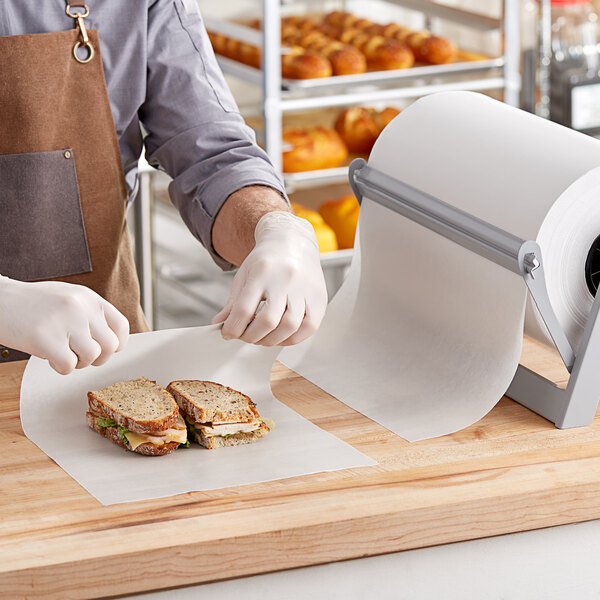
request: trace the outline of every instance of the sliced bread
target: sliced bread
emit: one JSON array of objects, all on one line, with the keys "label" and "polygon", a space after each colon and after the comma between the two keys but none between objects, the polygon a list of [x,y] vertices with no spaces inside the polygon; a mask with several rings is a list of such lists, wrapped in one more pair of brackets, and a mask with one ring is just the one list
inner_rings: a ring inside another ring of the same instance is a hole
[{"label": "sliced bread", "polygon": [[250,432],[241,432],[226,436],[206,436],[201,429],[192,429],[188,436],[199,444],[209,449],[215,449],[221,447],[242,445],[254,442],[264,437],[270,430],[266,423],[261,422],[260,426],[257,430]]},{"label": "sliced bread", "polygon": [[128,440],[127,444],[116,426],[110,426],[106,427],[101,425],[102,421],[102,417],[98,417],[88,412],[86,415],[86,420],[88,425],[97,432],[125,449],[149,456],[157,456],[169,454],[175,450],[180,444],[177,442],[170,442],[159,446],[151,443],[145,443],[138,445],[134,450]]},{"label": "sliced bread", "polygon": [[233,389],[214,382],[193,380],[172,381],[167,387],[167,391],[171,393],[182,412],[189,420],[199,423],[238,423],[255,421],[259,416],[254,404],[249,397]]},{"label": "sliced bread", "polygon": [[117,425],[136,433],[159,433],[175,425],[177,421],[179,412],[177,403],[169,392],[154,382],[144,378],[116,383],[100,390],[87,392],[88,401],[91,412],[101,417],[105,417],[114,421]]}]

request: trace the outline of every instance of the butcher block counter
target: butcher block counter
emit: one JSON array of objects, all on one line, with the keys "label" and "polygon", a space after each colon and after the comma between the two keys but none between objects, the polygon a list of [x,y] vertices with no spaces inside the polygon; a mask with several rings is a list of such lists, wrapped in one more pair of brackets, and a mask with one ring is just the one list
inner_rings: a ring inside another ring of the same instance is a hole
[{"label": "butcher block counter", "polygon": [[[0,598],[98,598],[180,586],[478,538],[600,518],[600,416],[587,428],[562,430],[505,397],[483,421],[455,434],[411,444],[351,409],[276,362],[272,376],[272,389],[277,398],[310,420],[379,462],[377,466],[305,476],[229,489],[188,493],[168,498],[108,506],[101,505],[23,435],[19,418],[19,388],[25,362],[0,364]],[[522,362],[563,384],[568,376],[555,356],[537,343],[526,340]]]}]

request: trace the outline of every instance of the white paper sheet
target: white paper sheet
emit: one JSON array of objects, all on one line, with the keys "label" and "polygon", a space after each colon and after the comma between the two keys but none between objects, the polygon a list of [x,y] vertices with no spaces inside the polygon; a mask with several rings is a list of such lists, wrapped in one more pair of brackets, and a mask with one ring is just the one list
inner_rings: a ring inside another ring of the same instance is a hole
[{"label": "white paper sheet", "polygon": [[[190,491],[207,490],[285,478],[319,472],[374,465],[374,461],[332,435],[322,430],[275,399],[270,390],[270,372],[279,349],[270,349],[222,339],[218,326],[147,332],[132,336],[126,348],[101,367],[92,367],[62,376],[53,371],[44,360],[31,358],[24,373],[21,390],[21,420],[25,434],[103,505],[168,496]],[[147,457],[124,450],[86,426],[87,392],[142,375],[165,386],[171,381],[181,379],[202,379],[214,381],[242,391],[255,401],[260,415],[275,420],[275,429],[257,443],[209,451],[194,443],[163,457]]]},{"label": "white paper sheet", "polygon": [[[443,435],[468,426],[486,414],[506,391],[516,370],[521,349],[527,288],[521,278],[365,197],[359,220],[359,246],[362,260],[353,262],[347,281],[330,305],[320,332],[300,346],[283,350],[280,360],[340,400],[410,441]],[[584,279],[585,256],[600,230],[600,145],[598,141],[474,93],[456,92],[432,95],[416,102],[397,117],[380,136],[369,159],[369,165],[520,237],[538,240],[542,249],[550,298],[573,347],[577,347],[592,300]],[[526,332],[545,341],[545,328],[529,305]]]}]

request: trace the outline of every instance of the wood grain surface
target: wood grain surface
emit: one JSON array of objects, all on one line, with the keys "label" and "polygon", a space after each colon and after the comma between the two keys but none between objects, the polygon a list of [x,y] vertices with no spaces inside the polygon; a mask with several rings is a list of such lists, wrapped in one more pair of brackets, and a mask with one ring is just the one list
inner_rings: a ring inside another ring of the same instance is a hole
[{"label": "wood grain surface", "polygon": [[[104,507],[95,500],[22,434],[19,417],[18,392],[24,363],[0,364],[0,598],[97,598],[179,586],[277,570],[600,518],[600,418],[587,428],[562,430],[505,397],[485,419],[456,434],[410,444],[338,401],[278,363],[273,369],[272,386],[277,398],[307,418],[379,462],[377,466],[306,476],[228,489],[188,493],[169,498]],[[555,356],[533,341],[526,341],[522,362],[564,384],[568,375]]]}]

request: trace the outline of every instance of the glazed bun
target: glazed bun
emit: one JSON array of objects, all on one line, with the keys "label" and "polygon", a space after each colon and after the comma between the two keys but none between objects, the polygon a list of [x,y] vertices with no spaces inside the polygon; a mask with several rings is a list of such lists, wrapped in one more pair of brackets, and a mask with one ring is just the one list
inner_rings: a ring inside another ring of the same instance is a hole
[{"label": "glazed bun", "polygon": [[372,108],[355,107],[344,110],[338,117],[335,124],[335,128],[346,145],[351,152],[361,154],[369,154],[377,138],[385,127],[400,111],[389,106],[380,112]]},{"label": "glazed bun", "polygon": [[348,151],[343,141],[335,130],[327,127],[317,127],[308,129],[292,128],[284,130],[283,135],[284,148],[283,157],[283,172],[296,172],[332,168],[341,166],[347,158]]}]

